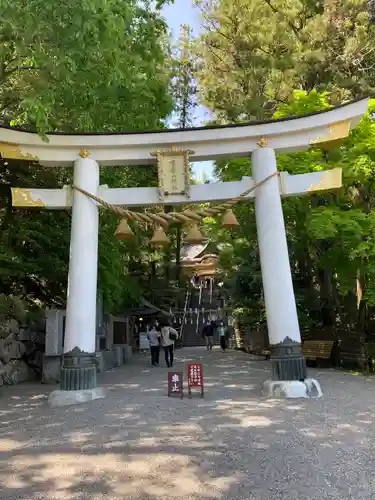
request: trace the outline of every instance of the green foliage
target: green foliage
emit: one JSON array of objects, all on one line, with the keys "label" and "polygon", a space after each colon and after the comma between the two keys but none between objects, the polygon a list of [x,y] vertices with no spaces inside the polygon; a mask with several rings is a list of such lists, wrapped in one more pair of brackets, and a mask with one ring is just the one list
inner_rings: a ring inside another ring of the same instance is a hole
[{"label": "green foliage", "polygon": [[165,34],[165,24],[149,2],[106,0],[95,0],[82,2],[53,0],[46,2],[31,0],[8,1],[3,0],[0,5],[2,24],[0,28],[0,66],[3,70],[1,75],[0,109],[5,120],[13,124],[36,127],[43,132],[52,130],[73,131],[87,131],[156,128],[161,125],[161,120],[170,110],[171,101],[165,90],[168,82],[163,45]]},{"label": "green foliage", "polygon": [[[327,154],[317,148],[301,153],[278,155],[278,170],[296,174],[339,167],[343,169],[343,187],[338,192],[283,199],[283,208],[297,303],[302,327],[338,324],[342,326],[353,325],[364,327],[362,309],[366,308],[368,321],[375,312],[375,199],[374,187],[375,175],[375,159],[374,144],[375,122],[370,119],[370,114],[375,108],[375,101],[371,100],[369,112],[336,152]],[[260,266],[257,246],[254,207],[251,203],[234,208],[241,225],[239,232],[233,239],[222,230],[218,232],[217,239],[224,243],[221,253],[221,262],[224,277],[235,307],[246,309],[254,326],[264,320]],[[329,93],[295,91],[291,102],[279,106],[275,114],[278,118],[326,109],[330,106],[331,97]],[[216,174],[224,180],[238,179],[243,175],[249,175],[250,167],[249,161],[245,159],[216,163]],[[362,292],[358,296],[358,285]]]},{"label": "green foliage", "polygon": [[[252,2],[219,0],[218,2],[201,4],[207,29],[197,42],[197,52],[202,62],[199,75],[204,103],[213,110],[215,122],[240,121],[273,117],[277,119],[325,110],[348,99],[372,92],[374,87],[373,55],[374,27],[367,24],[366,2],[361,0],[338,2],[301,2],[297,0],[256,0]],[[344,325],[363,322],[362,307],[372,308],[374,304],[373,270],[373,200],[375,127],[368,114],[338,152],[327,154],[316,148],[304,153],[278,156],[278,169],[293,174],[342,167],[345,188],[336,193],[286,199],[283,203],[285,220],[298,309],[302,326],[340,323]],[[253,206],[235,208],[241,224],[239,240],[233,238],[231,250],[222,252],[222,265],[234,304],[247,310],[255,324],[260,321],[262,306],[255,308],[262,285],[256,279],[260,274]],[[216,175],[223,180],[237,180],[251,171],[247,159],[216,163]],[[241,251],[243,237],[247,242],[248,251]],[[374,101],[368,111],[374,112]],[[355,297],[359,288],[363,295]],[[224,238],[220,232],[217,239]]]},{"label": "green foliage", "polygon": [[171,64],[171,77],[170,82],[172,95],[174,99],[174,113],[176,120],[176,125],[180,128],[186,128],[193,126],[193,113],[198,104],[197,99],[197,90],[194,75],[196,68],[196,62],[191,49],[192,43],[191,39],[192,31],[188,25],[181,25],[181,34],[179,42],[173,52]]},{"label": "green foliage", "polygon": [[65,169],[54,170],[41,167],[27,165],[14,161],[2,161],[0,165],[2,186],[6,188],[2,192],[2,204],[8,205],[1,216],[0,245],[0,292],[4,294],[12,294],[26,300],[29,305],[38,302],[42,304],[60,306],[65,303],[68,266],[70,221],[69,213],[63,212],[53,212],[39,209],[15,210],[9,209],[9,188],[7,184],[23,187],[42,187],[46,188],[61,187],[69,181],[71,173]]},{"label": "green foliage", "polygon": [[[134,130],[162,128],[172,108],[172,99],[169,89],[169,52],[165,23],[152,2],[131,0],[95,0],[76,2],[69,0],[65,2],[33,0],[4,1],[0,2],[1,19],[0,34],[0,116],[3,123],[20,126],[44,134],[50,131],[75,132]],[[58,188],[72,182],[72,169],[49,169],[14,161],[0,161],[0,198],[2,209],[0,213],[0,293],[18,295],[29,305],[65,307],[68,269],[70,229],[70,213],[41,210],[12,210],[9,186]],[[144,291],[150,268],[150,252],[145,242],[150,229],[142,229],[137,233],[140,247],[115,241],[114,233],[118,220],[108,212],[101,214],[99,252],[99,284],[106,312],[118,312],[137,301]],[[101,168],[101,183],[114,187],[155,185],[157,171],[153,168]],[[161,8],[165,1],[158,1],[156,7]],[[136,268],[141,269],[141,274],[133,272]]]},{"label": "green foliage", "polygon": [[301,90],[293,90],[292,98],[289,102],[280,104],[273,116],[274,119],[280,119],[292,116],[301,116],[320,111],[324,111],[332,107],[327,101],[331,95],[327,92],[318,93],[315,89],[310,92],[306,92]]},{"label": "green foliage", "polygon": [[137,299],[137,291],[139,291],[136,283],[132,283],[133,280],[128,276],[125,282],[124,278],[127,274],[125,248],[113,237],[118,221],[108,211],[102,211],[100,218],[99,249],[99,274],[98,287],[101,291],[103,295],[103,304],[105,312],[118,312],[123,307],[130,302]]},{"label": "green foliage", "polygon": [[[215,120],[219,122],[261,119],[269,117],[277,110],[282,112],[279,106],[288,102],[294,89],[309,91],[329,92],[330,102],[334,104],[373,93],[375,87],[374,66],[375,58],[374,47],[375,27],[368,24],[367,0],[320,1],[284,0],[223,0],[208,2],[201,0],[200,4],[206,29],[197,42],[196,50],[201,62],[198,74],[203,102],[214,112]],[[301,105],[298,112],[305,113]]]}]

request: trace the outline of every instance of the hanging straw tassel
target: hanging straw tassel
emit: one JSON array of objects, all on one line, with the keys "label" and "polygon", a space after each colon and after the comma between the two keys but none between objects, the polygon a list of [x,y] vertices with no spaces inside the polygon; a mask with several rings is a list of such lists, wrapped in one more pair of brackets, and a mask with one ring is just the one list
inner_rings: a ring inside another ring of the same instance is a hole
[{"label": "hanging straw tassel", "polygon": [[115,236],[118,240],[127,239],[134,237],[134,234],[127,221],[127,219],[123,218],[120,222],[115,232]]},{"label": "hanging straw tassel", "polygon": [[188,244],[198,244],[203,242],[204,238],[201,233],[197,225],[198,224],[194,224],[189,227],[185,240]]},{"label": "hanging straw tassel", "polygon": [[228,209],[224,214],[222,218],[222,226],[225,228],[235,228],[239,226],[239,224],[235,215],[232,209]]},{"label": "hanging straw tassel", "polygon": [[169,239],[161,225],[154,230],[154,233],[150,242],[152,246],[158,247],[162,247],[169,244]]}]

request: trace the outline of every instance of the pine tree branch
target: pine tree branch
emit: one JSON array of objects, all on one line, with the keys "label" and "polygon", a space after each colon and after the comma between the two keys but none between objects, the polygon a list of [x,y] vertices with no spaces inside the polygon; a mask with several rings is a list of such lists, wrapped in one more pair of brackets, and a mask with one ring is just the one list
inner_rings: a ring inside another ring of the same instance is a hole
[{"label": "pine tree branch", "polygon": [[288,25],[292,30],[298,39],[300,40],[301,38],[299,30],[290,20],[285,13],[273,5],[272,0],[263,0],[275,14],[279,14],[283,16],[285,19]]}]

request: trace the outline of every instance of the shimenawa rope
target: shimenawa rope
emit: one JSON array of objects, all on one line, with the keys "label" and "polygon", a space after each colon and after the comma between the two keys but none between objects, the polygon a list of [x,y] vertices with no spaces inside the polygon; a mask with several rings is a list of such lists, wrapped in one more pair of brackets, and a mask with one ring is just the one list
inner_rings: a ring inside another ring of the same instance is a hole
[{"label": "shimenawa rope", "polygon": [[213,217],[231,208],[238,203],[244,201],[249,194],[273,177],[280,174],[278,172],[274,172],[235,198],[229,200],[215,207],[200,209],[194,211],[190,210],[185,210],[181,212],[168,212],[150,213],[130,211],[119,206],[111,204],[91,193],[75,185],[71,187],[80,192],[98,203],[104,208],[108,209],[113,213],[129,220],[134,220],[138,222],[152,223],[164,226],[168,226],[169,222],[178,222],[190,224],[201,221],[204,217]]}]

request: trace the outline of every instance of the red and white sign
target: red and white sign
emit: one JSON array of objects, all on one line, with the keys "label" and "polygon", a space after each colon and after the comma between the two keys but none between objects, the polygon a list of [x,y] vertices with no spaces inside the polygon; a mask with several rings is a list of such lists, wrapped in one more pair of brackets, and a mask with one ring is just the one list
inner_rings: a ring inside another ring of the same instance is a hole
[{"label": "red and white sign", "polygon": [[201,389],[201,397],[203,397],[204,393],[204,388],[203,369],[203,365],[198,363],[191,363],[193,364],[188,364],[188,393],[190,398],[191,396],[191,388],[194,387],[200,387]]}]

